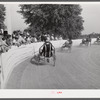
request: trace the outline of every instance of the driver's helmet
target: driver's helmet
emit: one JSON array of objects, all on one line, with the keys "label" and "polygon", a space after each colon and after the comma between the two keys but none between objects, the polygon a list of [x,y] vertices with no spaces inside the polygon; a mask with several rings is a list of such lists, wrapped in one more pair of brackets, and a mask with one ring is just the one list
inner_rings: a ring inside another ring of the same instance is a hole
[{"label": "driver's helmet", "polygon": [[44,37],[44,42],[48,41],[47,40],[47,37],[45,35]]},{"label": "driver's helmet", "polygon": [[48,36],[46,34],[45,37],[44,41],[46,42],[50,42],[50,40]]}]

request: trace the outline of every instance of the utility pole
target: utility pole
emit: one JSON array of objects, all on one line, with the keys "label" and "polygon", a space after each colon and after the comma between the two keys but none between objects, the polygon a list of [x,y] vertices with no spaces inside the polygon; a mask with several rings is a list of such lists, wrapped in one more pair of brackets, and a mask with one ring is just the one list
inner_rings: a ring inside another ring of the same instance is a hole
[{"label": "utility pole", "polygon": [[11,13],[11,8],[9,4],[5,4],[4,6],[6,7],[6,12],[5,23],[7,27],[8,34],[10,34],[11,36],[12,32],[12,26]]}]

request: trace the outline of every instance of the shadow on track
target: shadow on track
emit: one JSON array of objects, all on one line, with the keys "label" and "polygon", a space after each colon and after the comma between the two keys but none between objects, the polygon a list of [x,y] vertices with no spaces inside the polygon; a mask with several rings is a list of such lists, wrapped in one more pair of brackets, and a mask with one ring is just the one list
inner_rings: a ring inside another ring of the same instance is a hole
[{"label": "shadow on track", "polygon": [[91,46],[79,45],[74,47],[81,48],[86,48],[91,47]]},{"label": "shadow on track", "polygon": [[55,67],[50,63],[48,63],[45,61],[46,59],[45,60],[43,59],[42,58],[40,62],[38,62],[38,58],[35,56],[34,56],[30,59],[30,63],[34,65],[41,66],[46,66],[47,65]]},{"label": "shadow on track", "polygon": [[66,48],[60,49],[62,48],[57,48],[56,52],[63,53],[71,53],[72,51],[73,50],[70,51]]}]

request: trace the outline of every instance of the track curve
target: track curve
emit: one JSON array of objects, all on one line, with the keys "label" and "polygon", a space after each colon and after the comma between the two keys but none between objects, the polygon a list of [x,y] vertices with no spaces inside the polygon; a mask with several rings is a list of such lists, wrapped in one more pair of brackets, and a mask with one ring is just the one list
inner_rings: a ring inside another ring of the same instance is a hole
[{"label": "track curve", "polygon": [[31,62],[31,57],[18,65],[18,66],[15,67],[10,76],[10,78],[9,78],[5,88],[8,89],[100,89],[100,45],[93,45],[89,47],[72,47],[72,51],[73,52],[69,53],[65,50],[61,51],[58,49],[56,51],[56,65],[55,67],[50,64],[42,65],[36,65]]}]

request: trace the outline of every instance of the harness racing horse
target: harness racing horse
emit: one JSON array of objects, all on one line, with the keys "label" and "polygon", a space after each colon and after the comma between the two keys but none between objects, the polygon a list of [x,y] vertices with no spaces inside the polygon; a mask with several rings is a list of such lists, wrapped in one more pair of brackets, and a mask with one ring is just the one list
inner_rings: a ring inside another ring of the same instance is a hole
[{"label": "harness racing horse", "polygon": [[100,43],[100,37],[97,37],[95,42],[93,43],[99,45]]},{"label": "harness racing horse", "polygon": [[89,45],[91,46],[91,39],[92,38],[88,37],[86,39],[86,46],[90,46]]},{"label": "harness racing horse", "polygon": [[81,44],[80,42],[80,46],[85,45],[86,46],[90,45],[91,47],[91,38],[87,37],[85,40],[83,37]]},{"label": "harness racing horse", "polygon": [[68,40],[62,45],[61,50],[61,51],[65,48],[67,48],[69,52],[71,52],[72,42],[72,40]]}]

